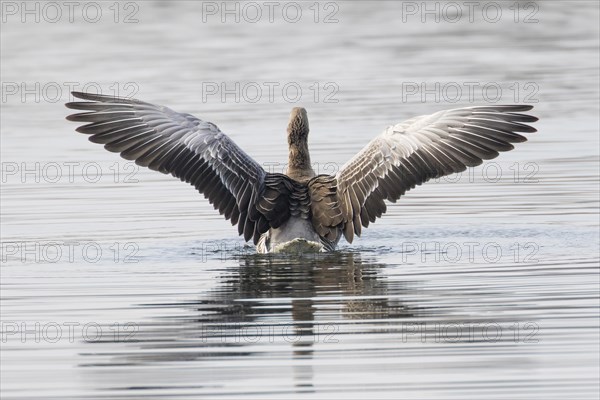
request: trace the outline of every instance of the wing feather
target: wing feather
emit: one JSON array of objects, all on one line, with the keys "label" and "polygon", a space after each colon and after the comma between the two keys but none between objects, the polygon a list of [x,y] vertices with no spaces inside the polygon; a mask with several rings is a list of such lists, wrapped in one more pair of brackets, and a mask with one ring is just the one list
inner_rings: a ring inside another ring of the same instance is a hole
[{"label": "wing feather", "polygon": [[178,178],[193,185],[226,219],[230,219],[233,225],[238,224],[238,232],[248,241],[253,237],[255,244],[262,234],[272,227],[279,226],[289,218],[291,205],[295,191],[307,191],[296,186],[285,175],[268,173],[213,124],[196,118],[189,114],[175,112],[169,108],[155,105],[137,100],[77,92],[72,92],[75,98],[86,100],[67,103],[68,108],[85,112],[68,115],[67,120],[86,123],[75,130],[90,135],[90,141],[104,145],[106,150],[119,153],[125,159],[134,160],[137,164]]},{"label": "wing feather", "polygon": [[429,115],[412,118],[394,126],[389,127],[342,167],[337,174],[337,199],[343,220],[338,227],[350,243],[353,239],[353,233],[360,236],[362,226],[366,227],[387,211],[384,200],[395,202],[407,191],[431,179],[462,171],[469,167],[480,165],[485,160],[495,158],[501,152],[513,150],[513,143],[525,142],[527,138],[519,133],[534,133],[536,129],[526,124],[537,121],[536,117],[526,114],[519,114],[533,109],[528,105],[501,105],[497,106],[471,107],[442,111]]}]

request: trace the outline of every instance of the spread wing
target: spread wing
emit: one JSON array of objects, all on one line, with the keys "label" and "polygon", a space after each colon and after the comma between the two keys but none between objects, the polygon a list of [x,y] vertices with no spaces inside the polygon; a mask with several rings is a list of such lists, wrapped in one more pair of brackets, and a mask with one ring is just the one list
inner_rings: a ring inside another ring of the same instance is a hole
[{"label": "spread wing", "polygon": [[352,241],[354,234],[361,235],[361,226],[366,227],[386,212],[385,199],[394,202],[407,191],[431,179],[462,171],[469,167],[480,165],[485,160],[495,158],[500,152],[513,150],[512,144],[528,140],[517,132],[531,133],[537,130],[525,123],[538,121],[536,117],[518,113],[533,108],[527,105],[495,106],[473,107],[442,111],[429,115],[416,117],[388,128],[341,168],[336,177],[338,197],[344,223],[339,225],[348,241]]},{"label": "spread wing", "polygon": [[179,113],[168,108],[136,100],[73,92],[74,97],[91,101],[66,103],[67,108],[89,111],[68,116],[67,120],[88,123],[77,128],[78,132],[89,134],[91,142],[103,144],[108,151],[119,153],[126,160],[135,160],[136,164],[176,177],[195,186],[225,218],[231,220],[232,225],[238,224],[239,235],[243,234],[246,241],[253,237],[255,245],[260,236],[272,227],[277,228],[294,213],[299,213],[302,207],[301,200],[306,197],[307,189],[282,174],[269,174],[212,123],[200,120],[189,114]]}]

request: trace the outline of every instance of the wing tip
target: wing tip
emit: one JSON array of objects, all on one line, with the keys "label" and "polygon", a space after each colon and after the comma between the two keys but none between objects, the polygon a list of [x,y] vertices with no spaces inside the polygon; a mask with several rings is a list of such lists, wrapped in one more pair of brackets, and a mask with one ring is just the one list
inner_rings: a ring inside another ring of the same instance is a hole
[{"label": "wing tip", "polygon": [[75,98],[79,99],[95,101],[101,101],[101,98],[107,97],[109,96],[102,96],[104,95],[90,93],[75,91],[71,91],[71,95]]},{"label": "wing tip", "polygon": [[519,111],[528,111],[533,110],[534,106],[530,104],[500,104],[496,105],[491,105],[475,106],[470,108],[497,109],[504,111],[516,112]]},{"label": "wing tip", "polygon": [[514,107],[519,108],[519,111],[529,111],[533,109],[534,107],[533,105],[529,104],[523,104],[521,105],[511,105],[511,107]]},{"label": "wing tip", "polygon": [[65,117],[66,120],[73,122],[80,122],[78,118],[78,116],[81,114],[79,113],[74,113],[76,114],[71,114]]},{"label": "wing tip", "polygon": [[[90,93],[75,91],[71,91],[71,95],[75,98],[94,102],[111,103],[144,103],[132,97],[121,97],[114,95],[106,95],[94,93]],[[65,103],[73,106],[73,104],[77,105],[77,102]],[[80,106],[85,103],[78,102]],[[66,106],[70,108],[72,107]]]}]

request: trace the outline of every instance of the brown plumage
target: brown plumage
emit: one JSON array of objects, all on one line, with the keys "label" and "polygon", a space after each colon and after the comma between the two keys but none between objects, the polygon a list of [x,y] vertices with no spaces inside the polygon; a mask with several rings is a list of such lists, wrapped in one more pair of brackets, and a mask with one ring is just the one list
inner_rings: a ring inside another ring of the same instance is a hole
[{"label": "brown plumage", "polygon": [[237,226],[239,234],[258,245],[259,252],[268,252],[293,239],[301,239],[316,244],[324,250],[333,250],[343,233],[348,242],[386,212],[386,201],[394,202],[407,191],[429,180],[466,169],[513,148],[513,144],[527,139],[516,132],[536,132],[526,123],[537,121],[536,117],[518,113],[533,108],[524,105],[472,107],[443,111],[431,115],[414,118],[388,128],[341,168],[336,176],[316,175],[312,168],[308,145],[309,124],[306,110],[298,107],[292,110],[288,126],[289,164],[285,174],[268,173],[213,124],[167,108],[136,100],[73,92],[74,97],[90,101],[66,103],[67,108],[88,111],[67,116],[68,120],[89,123],[76,128],[78,132],[89,134],[92,142],[103,144],[106,149],[138,164],[176,177],[193,185],[227,219]]},{"label": "brown plumage", "polygon": [[295,180],[305,183],[316,175],[312,168],[308,146],[308,141],[309,127],[307,113],[305,109],[300,107],[294,107],[291,112],[287,130],[287,134],[289,150],[288,165],[286,175]]}]

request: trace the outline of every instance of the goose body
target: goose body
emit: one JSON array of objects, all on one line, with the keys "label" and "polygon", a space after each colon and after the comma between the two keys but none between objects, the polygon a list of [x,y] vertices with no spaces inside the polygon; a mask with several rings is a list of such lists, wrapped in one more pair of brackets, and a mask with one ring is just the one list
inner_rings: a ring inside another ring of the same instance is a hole
[{"label": "goose body", "polygon": [[335,250],[335,246],[329,247],[323,242],[309,220],[296,217],[291,217],[278,228],[272,228],[260,237],[256,247],[258,253],[307,253]]},{"label": "goose body", "polygon": [[292,109],[287,129],[288,147],[288,167],[285,174],[268,173],[213,124],[183,113],[137,100],[83,93],[73,92],[74,97],[85,100],[67,103],[68,108],[87,111],[67,116],[68,120],[88,123],[79,127],[76,131],[90,135],[90,141],[103,144],[106,149],[138,164],[176,177],[193,185],[223,215],[235,225],[246,241],[252,239],[259,253],[277,252],[333,251],[342,236],[350,242],[386,211],[386,201],[395,202],[407,191],[431,179],[462,171],[514,148],[512,144],[528,140],[521,133],[531,133],[537,131],[526,123],[535,122],[538,118],[520,113],[532,109],[529,105],[500,105],[459,108],[413,118],[387,128],[342,167],[336,175],[317,175],[312,168],[308,146],[309,125],[306,109],[298,107]]}]

